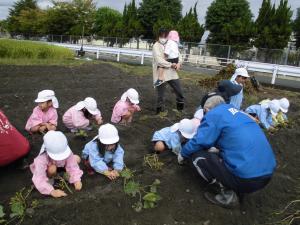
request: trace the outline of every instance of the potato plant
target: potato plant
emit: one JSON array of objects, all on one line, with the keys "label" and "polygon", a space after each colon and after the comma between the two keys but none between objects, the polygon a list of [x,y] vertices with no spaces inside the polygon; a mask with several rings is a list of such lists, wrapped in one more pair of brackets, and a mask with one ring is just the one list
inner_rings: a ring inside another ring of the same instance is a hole
[{"label": "potato plant", "polygon": [[138,197],[138,201],[133,204],[132,207],[136,212],[140,212],[144,209],[156,208],[158,201],[162,199],[161,198],[157,192],[157,187],[159,186],[160,182],[157,178],[151,185],[143,186],[138,182],[134,181],[134,174],[130,169],[126,168],[121,172],[121,176],[124,180],[124,189],[123,187],[125,194],[126,194],[134,198]]},{"label": "potato plant", "polygon": [[31,188],[27,190],[24,188],[22,189],[18,192],[16,192],[15,196],[11,197],[9,204],[10,210],[9,219],[4,217],[7,215],[5,214],[4,209],[2,205],[0,205],[0,224],[9,224],[13,222],[18,225],[22,223],[24,220],[26,216],[32,217],[34,213],[34,209],[38,206],[38,201],[36,200],[29,201],[29,197],[33,189],[33,185]]}]

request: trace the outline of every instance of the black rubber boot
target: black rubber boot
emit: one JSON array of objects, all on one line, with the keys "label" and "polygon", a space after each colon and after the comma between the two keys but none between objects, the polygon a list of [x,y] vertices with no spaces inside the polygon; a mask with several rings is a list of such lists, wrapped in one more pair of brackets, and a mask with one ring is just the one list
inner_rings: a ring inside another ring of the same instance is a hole
[{"label": "black rubber boot", "polygon": [[177,109],[178,111],[182,111],[184,108],[184,102],[177,102]]}]

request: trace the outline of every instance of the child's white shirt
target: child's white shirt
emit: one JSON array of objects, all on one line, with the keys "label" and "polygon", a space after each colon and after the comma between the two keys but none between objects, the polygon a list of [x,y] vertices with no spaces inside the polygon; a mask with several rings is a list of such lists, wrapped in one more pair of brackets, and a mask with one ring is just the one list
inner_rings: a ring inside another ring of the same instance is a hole
[{"label": "child's white shirt", "polygon": [[178,43],[172,40],[168,40],[165,46],[164,52],[167,56],[168,54],[168,59],[172,59],[179,58],[179,50]]}]

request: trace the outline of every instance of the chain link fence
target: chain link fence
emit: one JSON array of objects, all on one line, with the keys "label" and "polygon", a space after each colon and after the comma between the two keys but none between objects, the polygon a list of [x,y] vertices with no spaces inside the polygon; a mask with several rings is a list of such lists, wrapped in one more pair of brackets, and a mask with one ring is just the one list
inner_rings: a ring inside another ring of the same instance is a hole
[{"label": "chain link fence", "polygon": [[[180,53],[186,57],[186,61],[193,62],[197,64],[224,65],[230,62],[234,59],[266,63],[295,66],[300,66],[300,51],[292,50],[288,48],[284,49],[267,49],[251,47],[253,48],[243,48],[236,46],[213,44],[204,44],[188,42],[180,42]],[[81,36],[67,35],[52,35],[34,36],[12,35],[8,38],[23,40],[26,40],[63,43],[70,44],[77,44],[99,46],[103,47],[126,48],[131,49],[152,50],[153,40],[132,38],[109,37],[93,36],[85,36],[83,39]],[[0,33],[0,37],[8,37],[1,33]]]}]

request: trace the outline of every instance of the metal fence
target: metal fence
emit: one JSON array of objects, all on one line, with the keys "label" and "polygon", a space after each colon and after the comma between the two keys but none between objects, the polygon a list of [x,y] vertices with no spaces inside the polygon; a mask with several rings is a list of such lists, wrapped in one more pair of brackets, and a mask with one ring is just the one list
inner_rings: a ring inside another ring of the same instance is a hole
[{"label": "metal fence", "polygon": [[[213,44],[205,44],[186,42],[181,42],[180,47],[181,54],[186,55],[191,58],[187,61],[195,61],[199,63],[215,65],[225,64],[234,59],[273,64],[296,66],[300,66],[300,51],[292,50],[288,48],[284,49],[267,49],[251,47],[253,48],[243,48],[236,46]],[[35,36],[11,35],[10,38],[22,40],[29,40],[51,42],[70,44],[80,44],[92,46],[123,48],[146,50],[152,50],[153,40],[130,38],[109,37],[91,36],[87,36],[81,39],[81,36],[67,35],[53,35]],[[0,37],[4,37],[0,33]]]}]

